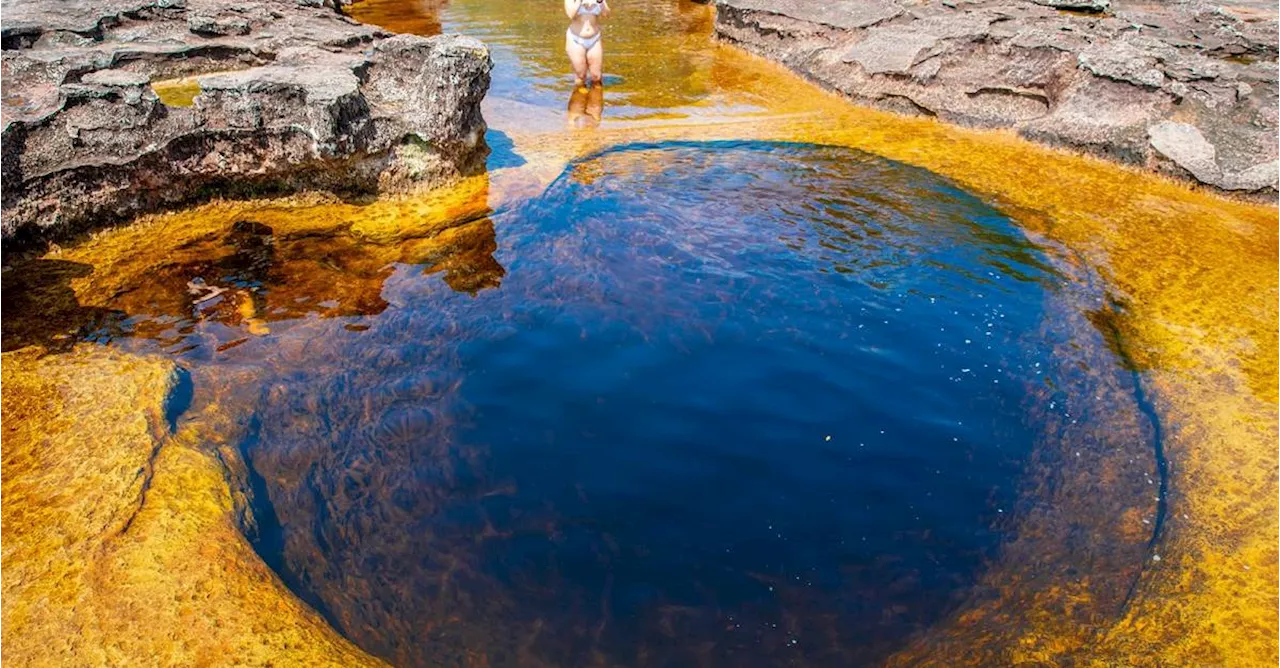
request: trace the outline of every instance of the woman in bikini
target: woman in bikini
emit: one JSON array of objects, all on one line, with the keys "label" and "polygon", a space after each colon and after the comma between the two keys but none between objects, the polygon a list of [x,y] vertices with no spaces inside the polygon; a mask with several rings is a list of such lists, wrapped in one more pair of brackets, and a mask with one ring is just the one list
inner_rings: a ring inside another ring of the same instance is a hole
[{"label": "woman in bikini", "polygon": [[611,11],[606,0],[564,0],[564,9],[571,22],[566,34],[566,50],[574,71],[576,84],[602,85],[602,75],[603,47],[601,43],[601,22],[607,18]]}]

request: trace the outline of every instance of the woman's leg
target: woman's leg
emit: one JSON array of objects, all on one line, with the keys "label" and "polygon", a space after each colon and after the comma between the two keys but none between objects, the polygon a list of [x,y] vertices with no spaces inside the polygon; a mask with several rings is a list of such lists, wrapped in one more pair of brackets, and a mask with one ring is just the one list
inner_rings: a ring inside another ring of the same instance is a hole
[{"label": "woman's leg", "polygon": [[573,40],[567,32],[566,37],[566,52],[570,60],[575,77],[575,82],[578,86],[583,84],[588,74],[588,58],[587,51],[580,45]]},{"label": "woman's leg", "polygon": [[589,74],[595,85],[602,85],[603,47],[603,39],[596,42],[586,54],[586,59],[589,70]]}]

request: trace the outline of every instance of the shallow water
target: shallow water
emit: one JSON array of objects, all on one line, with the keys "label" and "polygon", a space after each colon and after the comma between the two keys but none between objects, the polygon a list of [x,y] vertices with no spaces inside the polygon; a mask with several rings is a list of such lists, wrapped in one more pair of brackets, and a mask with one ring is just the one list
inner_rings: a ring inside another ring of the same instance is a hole
[{"label": "shallow water", "polygon": [[[363,649],[405,665],[858,665],[964,655],[974,663],[1053,659],[1139,607],[1154,555],[1169,553],[1159,422],[1141,374],[1196,367],[1218,350],[1185,332],[1267,351],[1266,310],[1238,310],[1239,294],[1275,294],[1273,213],[1209,199],[1095,163],[855,110],[709,39],[710,10],[687,2],[653,3],[606,28],[606,90],[573,91],[562,56],[563,19],[524,2],[364,0],[352,14],[399,31],[467,31],[490,44],[496,67],[486,110],[491,171],[440,197],[352,204],[321,200],[217,204],[104,234],[5,274],[4,349],[39,344],[56,351],[82,340],[177,359],[192,381],[169,415],[178,429],[211,413],[233,416],[225,439],[249,460],[253,515],[245,530],[282,579]],[[1244,374],[1232,396],[1262,398],[1245,416],[1264,425],[1274,407],[1274,355],[1247,354],[1230,365]],[[1218,394],[1184,388],[1178,395],[1236,416]],[[1173,538],[1196,536],[1184,503]],[[903,163],[858,150],[794,140],[869,147]],[[1231,471],[1274,472],[1233,459]]]},{"label": "shallow water", "polygon": [[[723,107],[749,103],[743,95],[711,77],[715,64],[710,53],[716,48],[707,37],[712,17],[707,7],[688,2],[665,1],[638,6],[618,6],[614,19],[605,24],[607,112],[599,115],[612,120],[631,120],[689,114],[689,107]],[[399,32],[427,35],[443,32],[467,34],[485,42],[496,65],[488,98],[507,104],[564,110],[573,90],[572,75],[563,49],[568,21],[558,6],[507,0],[488,2],[473,0],[442,2],[438,0],[366,0],[350,7],[349,12],[354,18]]]}]

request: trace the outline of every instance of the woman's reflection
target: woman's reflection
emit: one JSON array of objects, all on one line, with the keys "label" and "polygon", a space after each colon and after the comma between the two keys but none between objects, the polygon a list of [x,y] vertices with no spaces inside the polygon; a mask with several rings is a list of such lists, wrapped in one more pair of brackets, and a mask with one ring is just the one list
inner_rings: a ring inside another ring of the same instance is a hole
[{"label": "woman's reflection", "polygon": [[588,88],[581,86],[576,86],[568,102],[567,117],[570,125],[575,128],[593,128],[598,126],[601,120],[604,106],[604,85],[597,84]]}]

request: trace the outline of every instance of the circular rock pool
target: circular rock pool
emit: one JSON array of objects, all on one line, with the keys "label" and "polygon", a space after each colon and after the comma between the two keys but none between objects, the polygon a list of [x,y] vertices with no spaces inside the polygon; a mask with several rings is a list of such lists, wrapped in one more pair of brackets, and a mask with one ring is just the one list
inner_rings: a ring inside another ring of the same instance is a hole
[{"label": "circular rock pool", "polygon": [[483,281],[467,281],[463,265],[447,284],[411,265],[397,265],[380,290],[387,306],[319,339],[291,342],[295,362],[266,388],[245,449],[258,495],[258,548],[289,584],[359,646],[401,665],[861,665],[873,663],[954,610],[1009,536],[1009,516],[1043,425],[1063,387],[1044,337],[1047,305],[1064,280],[1049,257],[1000,213],[931,173],[844,148],[770,143],[679,143],[619,147],[574,163],[539,198],[493,216],[497,244]]}]

